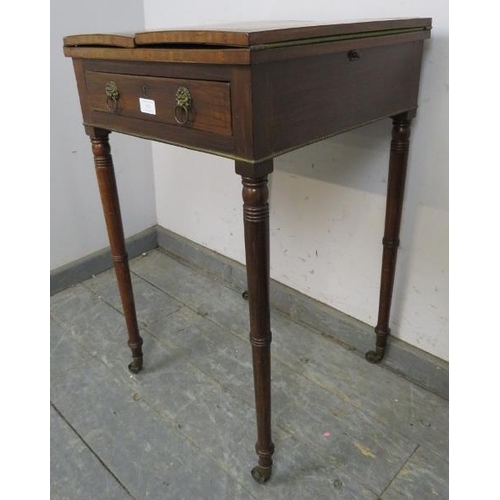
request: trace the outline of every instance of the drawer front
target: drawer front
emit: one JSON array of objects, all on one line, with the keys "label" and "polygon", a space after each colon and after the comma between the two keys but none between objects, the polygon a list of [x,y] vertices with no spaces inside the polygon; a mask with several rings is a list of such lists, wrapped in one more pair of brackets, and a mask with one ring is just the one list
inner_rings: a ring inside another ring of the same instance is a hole
[{"label": "drawer front", "polygon": [[90,71],[86,71],[85,75],[90,109],[116,115],[161,123],[224,135],[232,135],[230,91],[230,84],[225,82],[128,75]]}]

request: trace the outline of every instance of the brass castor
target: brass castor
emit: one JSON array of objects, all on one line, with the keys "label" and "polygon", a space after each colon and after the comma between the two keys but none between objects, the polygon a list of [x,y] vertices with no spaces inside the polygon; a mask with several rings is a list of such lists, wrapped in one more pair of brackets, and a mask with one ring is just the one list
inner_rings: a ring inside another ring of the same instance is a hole
[{"label": "brass castor", "polygon": [[375,331],[377,335],[376,347],[375,351],[371,350],[366,353],[365,357],[367,361],[373,364],[377,364],[382,360],[384,356],[386,351],[387,339],[390,333],[390,329],[383,330],[376,328]]},{"label": "brass castor", "polygon": [[136,374],[140,372],[142,368],[143,364],[143,357],[141,356],[142,357],[133,358],[133,361],[128,365],[129,371],[135,374]]},{"label": "brass castor", "polygon": [[365,356],[366,360],[371,363],[374,364],[376,364],[380,362],[383,358],[383,354],[377,354],[377,352],[373,351],[368,351]]},{"label": "brass castor", "polygon": [[374,351],[368,351],[365,356],[366,360],[371,363],[373,364],[377,364],[378,363],[383,359],[386,349],[387,348],[383,347],[376,346],[376,350]]},{"label": "brass castor", "polygon": [[269,480],[271,476],[272,468],[272,466],[265,467],[258,465],[253,468],[251,472],[252,476],[254,480],[261,484],[263,484]]}]

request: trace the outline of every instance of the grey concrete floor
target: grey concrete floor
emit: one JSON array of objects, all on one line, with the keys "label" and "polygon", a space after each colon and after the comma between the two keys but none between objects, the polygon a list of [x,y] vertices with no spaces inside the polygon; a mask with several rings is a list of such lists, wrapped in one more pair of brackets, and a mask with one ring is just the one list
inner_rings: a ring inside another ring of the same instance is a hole
[{"label": "grey concrete floor", "polygon": [[145,369],[135,376],[126,369],[131,356],[126,343],[126,332],[114,274],[110,271],[56,294],[51,300],[51,499],[234,499],[448,499],[448,402],[380,366],[369,365],[360,355],[274,311],[272,318],[273,342],[272,346],[273,436],[276,448],[272,481],[260,486],[249,476],[256,459],[253,447],[256,439],[251,353],[248,338],[248,305],[238,292],[156,250],[131,262],[139,323],[144,341]]}]

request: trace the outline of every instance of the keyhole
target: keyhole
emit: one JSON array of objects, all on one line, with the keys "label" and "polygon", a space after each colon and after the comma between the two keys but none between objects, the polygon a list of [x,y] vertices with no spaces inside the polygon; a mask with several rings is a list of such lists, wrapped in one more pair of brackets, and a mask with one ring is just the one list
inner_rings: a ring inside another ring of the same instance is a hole
[{"label": "keyhole", "polygon": [[357,61],[361,58],[361,54],[359,50],[352,50],[348,52],[348,59],[352,62]]},{"label": "keyhole", "polygon": [[146,85],[145,84],[142,88],[144,96],[147,96],[148,94],[148,89]]}]

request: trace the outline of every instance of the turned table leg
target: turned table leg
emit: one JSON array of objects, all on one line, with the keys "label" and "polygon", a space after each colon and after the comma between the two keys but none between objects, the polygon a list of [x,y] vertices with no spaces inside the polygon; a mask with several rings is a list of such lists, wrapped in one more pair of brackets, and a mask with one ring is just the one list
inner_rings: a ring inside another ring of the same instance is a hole
[{"label": "turned table leg", "polygon": [[391,143],[385,221],[385,227],[383,241],[383,251],[378,320],[375,330],[376,336],[376,350],[367,352],[366,359],[373,364],[381,361],[385,353],[388,336],[390,332],[389,326],[390,312],[396,265],[397,251],[399,244],[399,236],[408,156],[410,131],[413,112],[398,114],[393,117],[392,139]]},{"label": "turned table leg", "polygon": [[103,208],[112,255],[128,333],[128,344],[132,352],[133,361],[129,365],[129,370],[133,373],[137,373],[141,370],[143,363],[142,345],[143,341],[139,333],[127,254],[125,243],[116,182],[109,142],[109,131],[94,128],[90,128],[86,130],[90,136],[100,194]]},{"label": "turned table leg", "polygon": [[256,165],[252,165],[236,162],[236,172],[242,176],[242,188],[246,260],[250,325],[250,339],[252,351],[258,440],[255,446],[259,464],[251,470],[253,478],[260,483],[264,483],[271,477],[274,447],[271,435],[271,366],[270,349],[271,339],[269,293],[269,214],[267,178],[273,169],[273,160]]}]

